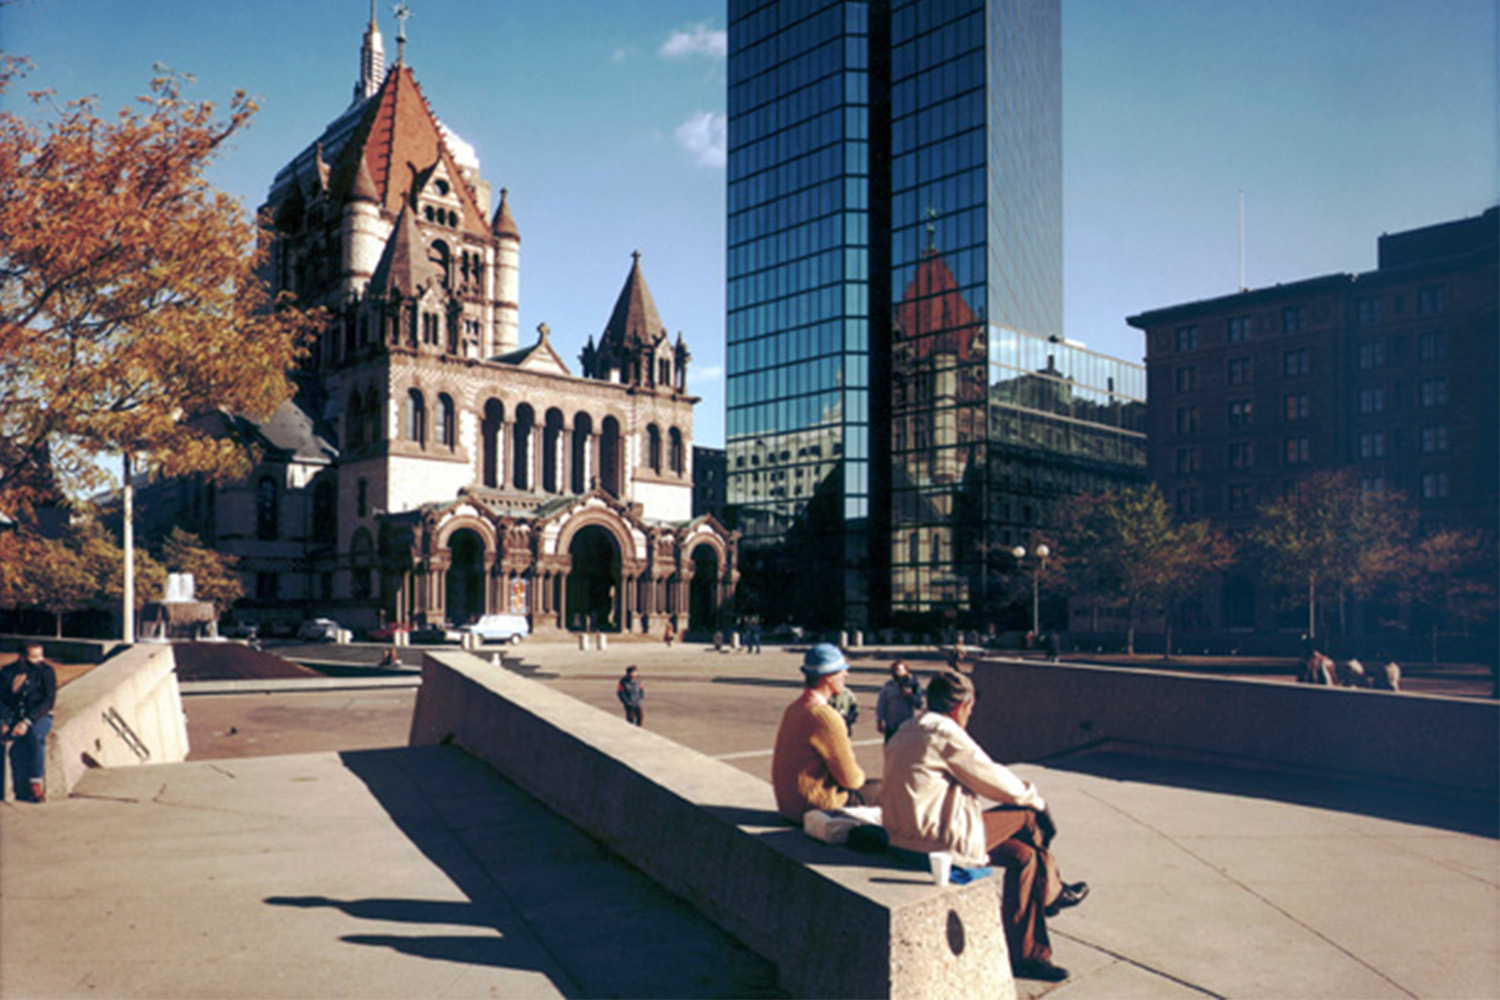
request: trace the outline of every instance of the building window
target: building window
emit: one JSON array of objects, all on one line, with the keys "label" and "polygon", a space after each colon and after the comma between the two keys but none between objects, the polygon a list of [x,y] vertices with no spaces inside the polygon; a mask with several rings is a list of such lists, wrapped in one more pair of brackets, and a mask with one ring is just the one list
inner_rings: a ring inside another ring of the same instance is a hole
[{"label": "building window", "polygon": [[1181,516],[1193,516],[1199,511],[1198,490],[1191,488],[1185,488],[1177,491],[1175,505],[1177,514]]},{"label": "building window", "polygon": [[1178,327],[1176,333],[1176,348],[1179,352],[1196,350],[1198,346],[1198,330],[1197,325]]},{"label": "building window", "polygon": [[1310,418],[1310,398],[1308,392],[1287,394],[1284,398],[1284,418],[1286,422],[1297,422],[1306,420]]},{"label": "building window", "polygon": [[1247,442],[1231,442],[1228,446],[1228,464],[1231,469],[1242,469],[1254,467],[1254,450],[1253,443]]},{"label": "building window", "polygon": [[1178,392],[1186,392],[1195,391],[1197,387],[1196,367],[1189,366],[1176,369],[1176,388]]},{"label": "building window", "polygon": [[653,424],[647,427],[647,465],[652,472],[660,474],[662,468],[662,446],[660,429]]},{"label": "building window", "polygon": [[1448,402],[1448,384],[1446,378],[1435,378],[1422,381],[1419,385],[1419,403],[1422,408],[1430,408],[1446,406]]},{"label": "building window", "polygon": [[1227,377],[1229,385],[1242,385],[1247,384],[1253,380],[1253,368],[1250,357],[1228,359],[1227,368]]},{"label": "building window", "polygon": [[1358,404],[1359,412],[1363,414],[1371,414],[1385,411],[1385,394],[1384,387],[1378,386],[1360,388],[1358,395]]},{"label": "building window", "polygon": [[437,444],[451,451],[456,447],[455,422],[455,412],[453,400],[446,394],[439,394],[439,410],[437,428]]},{"label": "building window", "polygon": [[421,446],[425,446],[426,436],[426,414],[425,401],[422,393],[415,388],[408,391],[408,401],[406,411],[406,435],[408,440]]},{"label": "building window", "polygon": [[1196,448],[1178,448],[1176,452],[1176,470],[1178,475],[1190,475],[1197,472],[1199,464],[1198,457],[1198,452]]},{"label": "building window", "polygon": [[1423,453],[1439,453],[1448,451],[1448,431],[1446,425],[1439,425],[1430,427],[1424,427],[1421,432],[1421,449]]},{"label": "building window", "polygon": [[1443,312],[1445,308],[1445,286],[1439,284],[1421,287],[1418,291],[1418,315],[1434,315]]},{"label": "building window", "polygon": [[1358,344],[1357,355],[1357,361],[1359,370],[1371,370],[1383,367],[1385,363],[1385,350],[1383,341],[1369,341]]},{"label": "building window", "polygon": [[1228,405],[1228,424],[1232,427],[1250,426],[1253,422],[1253,405],[1251,400],[1233,400]]},{"label": "building window", "polygon": [[1365,475],[1360,478],[1360,487],[1362,492],[1367,493],[1376,493],[1383,492],[1385,488],[1385,480],[1382,474]]},{"label": "building window", "polygon": [[1418,348],[1419,360],[1425,362],[1443,360],[1449,357],[1449,339],[1447,331],[1434,331],[1419,335],[1418,342]]},{"label": "building window", "polygon": [[674,427],[669,430],[669,468],[674,474],[681,476],[685,474],[685,458],[686,452],[683,434],[679,428]]},{"label": "building window", "polygon": [[1305,348],[1283,351],[1283,375],[1289,377],[1305,376],[1309,374],[1309,351]]},{"label": "building window", "polygon": [[368,508],[368,480],[361,478],[357,481],[356,498],[357,516],[363,518],[367,516]]},{"label": "building window", "polygon": [[1421,485],[1423,500],[1445,499],[1449,496],[1450,490],[1449,474],[1445,472],[1423,473]]},{"label": "building window", "polygon": [[1197,407],[1183,407],[1176,410],[1176,425],[1177,433],[1182,434],[1197,433],[1199,421],[1199,413]]},{"label": "building window", "polygon": [[1385,456],[1385,435],[1383,431],[1362,432],[1358,439],[1359,454],[1360,458],[1376,458]]},{"label": "building window", "polygon": [[1284,333],[1303,332],[1308,326],[1308,313],[1306,305],[1283,307],[1282,314],[1282,328]]},{"label": "building window", "polygon": [[1247,316],[1229,317],[1228,324],[1228,343],[1241,343],[1248,342],[1251,338],[1251,317]]},{"label": "building window", "polygon": [[256,497],[256,514],[257,536],[258,540],[274,540],[278,537],[279,521],[279,491],[276,481],[268,476],[260,479],[257,484]]},{"label": "building window", "polygon": [[256,575],[256,599],[263,601],[272,601],[277,599],[279,590],[279,575],[275,573],[259,572]]},{"label": "building window", "polygon": [[1284,440],[1284,460],[1286,465],[1302,465],[1310,462],[1310,442],[1308,437],[1295,437]]},{"label": "building window", "polygon": [[1382,317],[1381,301],[1377,296],[1358,299],[1356,303],[1357,321],[1360,326],[1368,326],[1380,324]]},{"label": "building window", "polygon": [[1254,487],[1248,484],[1231,484],[1227,491],[1227,502],[1229,511],[1247,511],[1254,508]]}]

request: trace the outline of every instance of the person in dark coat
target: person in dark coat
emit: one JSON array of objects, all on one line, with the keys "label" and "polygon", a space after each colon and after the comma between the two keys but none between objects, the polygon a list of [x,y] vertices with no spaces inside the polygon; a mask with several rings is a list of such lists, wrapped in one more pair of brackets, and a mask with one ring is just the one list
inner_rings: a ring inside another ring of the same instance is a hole
[{"label": "person in dark coat", "polygon": [[637,726],[643,726],[644,715],[643,704],[645,695],[643,685],[639,679],[637,667],[633,665],[626,668],[626,672],[617,685],[617,697],[624,708],[626,721]]},{"label": "person in dark coat", "polygon": [[44,659],[42,644],[26,643],[22,656],[0,670],[0,739],[8,744],[8,755],[17,801],[45,802],[45,775],[46,741],[52,725],[57,686],[55,668]]}]

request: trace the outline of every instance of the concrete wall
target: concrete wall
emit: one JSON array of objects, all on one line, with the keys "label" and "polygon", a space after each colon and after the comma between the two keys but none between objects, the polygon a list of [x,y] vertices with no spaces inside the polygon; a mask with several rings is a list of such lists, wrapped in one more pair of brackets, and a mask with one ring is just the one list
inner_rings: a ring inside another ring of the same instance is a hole
[{"label": "concrete wall", "polygon": [[1105,740],[1120,740],[1357,777],[1439,785],[1464,793],[1493,793],[1500,785],[1500,704],[1491,701],[1183,675],[1159,671],[1050,664],[992,658],[973,665],[980,697],[969,729],[994,757],[1003,760],[1037,760]]},{"label": "concrete wall", "polygon": [[999,915],[997,880],[937,889],[926,875],[812,840],[777,817],[771,787],[757,778],[465,653],[427,652],[413,723],[412,746],[453,741],[677,894],[778,967],[783,987],[796,997],[1015,997]]},{"label": "concrete wall", "polygon": [[50,659],[76,663],[99,663],[109,657],[121,643],[117,640],[103,640],[64,638],[53,638],[29,635],[0,635],[0,651],[19,653],[28,642],[40,642],[44,648],[44,655]]},{"label": "concrete wall", "polygon": [[112,767],[184,761],[188,751],[188,738],[171,645],[144,644],[130,647],[60,689],[54,711],[54,724],[47,747],[47,776],[49,797],[65,797],[89,767]]}]

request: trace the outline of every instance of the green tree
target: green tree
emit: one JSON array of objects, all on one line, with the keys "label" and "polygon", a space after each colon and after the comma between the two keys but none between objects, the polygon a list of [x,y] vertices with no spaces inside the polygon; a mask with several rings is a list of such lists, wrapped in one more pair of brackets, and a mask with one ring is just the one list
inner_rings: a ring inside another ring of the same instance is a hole
[{"label": "green tree", "polygon": [[[288,375],[316,318],[290,308],[273,308],[256,268],[262,258],[260,231],[239,203],[208,185],[203,171],[255,112],[254,102],[237,92],[222,120],[212,105],[183,99],[184,78],[163,71],[137,109],[106,117],[88,99],[58,105],[47,92],[30,95],[38,110],[34,119],[0,111],[0,360],[0,438],[7,461],[0,468],[0,504],[21,506],[40,469],[54,475],[75,495],[101,484],[96,458],[104,453],[142,456],[144,471],[173,475],[198,472],[217,477],[243,474],[249,459],[238,442],[210,434],[194,417],[222,411],[265,417],[293,393]],[[12,87],[23,67],[13,58],[0,62],[0,97]]]},{"label": "green tree", "polygon": [[1493,620],[1497,607],[1495,551],[1481,534],[1472,531],[1448,529],[1428,534],[1411,547],[1400,560],[1396,589],[1399,596],[1427,612],[1430,661],[1437,662],[1439,630],[1444,621],[1474,625]]},{"label": "green tree", "polygon": [[235,601],[244,595],[244,588],[234,568],[239,558],[204,547],[199,536],[174,526],[161,543],[160,561],[169,573],[187,573],[193,576],[196,599],[214,604],[217,613],[221,614]]},{"label": "green tree", "polygon": [[1161,610],[1167,625],[1167,652],[1170,656],[1172,619],[1181,598],[1196,591],[1206,575],[1223,570],[1234,557],[1228,541],[1205,522],[1178,523],[1156,485],[1128,488],[1116,493],[1074,497],[1062,511],[1065,528],[1059,545],[1061,560],[1056,568],[1075,592],[1118,596],[1127,607],[1127,652],[1134,655],[1136,622],[1139,611],[1150,608]]},{"label": "green tree", "polygon": [[1346,607],[1349,597],[1365,597],[1396,578],[1415,518],[1401,493],[1364,490],[1351,470],[1317,472],[1287,498],[1261,504],[1258,525],[1250,535],[1267,577],[1294,594],[1306,594],[1309,640],[1318,636],[1318,601],[1336,603],[1340,634],[1346,633]]}]

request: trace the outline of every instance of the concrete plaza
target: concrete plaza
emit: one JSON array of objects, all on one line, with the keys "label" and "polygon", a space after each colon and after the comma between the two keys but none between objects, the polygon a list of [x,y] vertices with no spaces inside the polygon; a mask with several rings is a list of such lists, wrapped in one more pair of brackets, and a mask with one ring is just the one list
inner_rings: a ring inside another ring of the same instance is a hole
[{"label": "concrete plaza", "polygon": [[[241,682],[238,694],[188,693],[191,763],[90,773],[74,798],[39,808],[7,803],[0,811],[0,996],[723,996],[775,994],[770,968],[628,867],[456,750],[403,748],[415,690],[394,678],[377,686]],[[1056,847],[1068,879],[1086,879],[1094,889],[1086,904],[1052,921],[1056,960],[1074,972],[1061,986],[1018,983],[1023,997],[1500,997],[1500,857],[1495,802],[1460,801],[1421,789],[1331,786],[1312,776],[1150,757],[1116,746],[1081,757],[1017,766],[1046,791],[1062,829]],[[777,718],[798,684],[796,653],[770,647],[761,655],[620,642],[603,653],[536,643],[518,648],[523,673],[612,713],[614,681],[630,662],[639,665],[648,686],[646,726],[678,742],[765,777]],[[878,776],[881,746],[869,717],[890,657],[874,654],[855,661],[852,681],[866,712],[853,733],[863,766]]]}]

